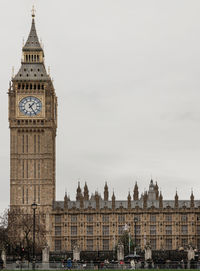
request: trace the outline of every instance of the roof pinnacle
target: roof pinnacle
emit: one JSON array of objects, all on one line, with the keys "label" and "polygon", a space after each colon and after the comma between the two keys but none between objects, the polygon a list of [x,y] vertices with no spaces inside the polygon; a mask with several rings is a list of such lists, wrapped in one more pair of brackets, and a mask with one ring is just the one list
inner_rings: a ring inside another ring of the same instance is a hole
[{"label": "roof pinnacle", "polygon": [[32,11],[32,18],[36,17],[35,16],[35,10],[36,12],[34,5],[32,7],[31,13]]}]

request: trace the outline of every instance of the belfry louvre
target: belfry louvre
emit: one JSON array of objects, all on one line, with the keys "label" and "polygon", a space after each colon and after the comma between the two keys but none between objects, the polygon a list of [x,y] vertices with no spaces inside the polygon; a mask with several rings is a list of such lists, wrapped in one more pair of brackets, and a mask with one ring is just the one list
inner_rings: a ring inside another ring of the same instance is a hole
[{"label": "belfry louvre", "polygon": [[[22,60],[19,72],[12,78],[9,90],[9,103],[10,145],[10,208],[20,208],[26,213],[31,213],[31,204],[34,202],[38,204],[38,211],[44,216],[46,231],[46,241],[52,251],[72,251],[74,245],[79,246],[81,251],[112,251],[115,247],[126,226],[130,232],[131,236],[137,236],[136,245],[142,249],[149,243],[153,250],[165,249],[170,250],[180,249],[190,244],[199,249],[200,245],[200,200],[195,200],[192,192],[189,200],[179,200],[177,192],[173,200],[164,200],[157,184],[151,180],[147,191],[140,195],[137,182],[133,189],[133,193],[128,193],[127,199],[123,201],[116,199],[114,192],[109,198],[109,190],[106,182],[103,197],[97,192],[90,195],[86,182],[83,189],[78,185],[75,201],[70,200],[66,194],[63,201],[56,201],[55,194],[55,162],[56,146],[55,142],[57,126],[57,99],[52,80],[45,67],[44,60],[44,52],[38,39],[35,24],[35,14],[33,13],[30,33],[26,42],[22,49]],[[137,218],[137,224],[134,228],[134,218]]]}]

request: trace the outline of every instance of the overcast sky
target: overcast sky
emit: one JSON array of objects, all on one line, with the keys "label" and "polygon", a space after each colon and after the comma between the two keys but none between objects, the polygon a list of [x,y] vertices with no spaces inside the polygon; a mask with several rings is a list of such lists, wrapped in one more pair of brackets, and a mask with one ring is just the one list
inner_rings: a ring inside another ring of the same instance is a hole
[{"label": "overcast sky", "polygon": [[103,192],[104,181],[108,182],[110,193],[115,190],[117,199],[126,199],[130,188],[131,194],[136,179],[141,193],[148,187],[151,177],[157,181],[165,199],[173,199],[177,187],[180,199],[189,199],[192,187],[196,199],[200,199],[200,17],[200,0],[168,0],[70,0],[36,0],[0,0],[0,10],[1,40],[0,44],[1,60],[0,100],[1,144],[0,160],[1,170],[0,211],[9,206],[9,154],[8,103],[7,91],[13,65],[16,73],[20,67],[22,39],[26,39],[30,30],[32,3],[36,5],[36,26],[38,35],[43,40],[46,59],[46,67],[50,66],[58,99],[57,157],[57,173],[56,188],[58,201],[64,198],[65,189],[69,194],[74,200],[78,179],[82,185],[87,181],[90,192],[98,191]]}]

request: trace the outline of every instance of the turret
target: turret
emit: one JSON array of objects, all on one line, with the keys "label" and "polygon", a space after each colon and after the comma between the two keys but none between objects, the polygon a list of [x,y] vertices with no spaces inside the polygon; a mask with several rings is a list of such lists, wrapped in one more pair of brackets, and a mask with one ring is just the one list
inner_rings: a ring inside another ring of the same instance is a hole
[{"label": "turret", "polygon": [[114,211],[115,207],[115,195],[113,190],[112,201],[112,208]]},{"label": "turret", "polygon": [[177,208],[179,207],[178,199],[178,195],[176,190],[175,199],[174,207]]},{"label": "turret", "polygon": [[64,200],[64,209],[68,209],[68,200],[67,193],[65,193]]},{"label": "turret", "polygon": [[139,192],[137,182],[136,182],[134,187],[133,196],[134,201],[138,200],[139,198]]},{"label": "turret", "polygon": [[130,191],[127,198],[128,204],[127,205],[128,209],[131,209],[131,198]]},{"label": "turret", "polygon": [[97,191],[96,190],[95,195],[96,209],[99,209],[100,207],[100,197]]},{"label": "turret", "polygon": [[156,200],[160,199],[159,198],[159,188],[157,182],[156,183],[154,187],[156,195]]},{"label": "turret", "polygon": [[79,201],[80,201],[80,200],[82,193],[80,186],[80,182],[78,182],[78,186],[76,196],[76,200]]},{"label": "turret", "polygon": [[106,181],[104,188],[104,201],[108,201],[109,195],[107,182]]},{"label": "turret", "polygon": [[80,209],[83,209],[84,207],[84,198],[81,192],[80,199]]},{"label": "turret", "polygon": [[88,202],[89,198],[89,192],[88,187],[86,182],[85,181],[84,192],[84,200],[87,200]]},{"label": "turret", "polygon": [[146,191],[144,192],[143,201],[143,208],[147,208],[147,203],[148,195]]},{"label": "turret", "polygon": [[193,191],[191,192],[190,201],[190,208],[194,208],[195,204],[194,206],[194,198]]},{"label": "turret", "polygon": [[159,199],[159,208],[161,208],[162,210],[163,206],[163,199],[162,192],[160,192]]}]

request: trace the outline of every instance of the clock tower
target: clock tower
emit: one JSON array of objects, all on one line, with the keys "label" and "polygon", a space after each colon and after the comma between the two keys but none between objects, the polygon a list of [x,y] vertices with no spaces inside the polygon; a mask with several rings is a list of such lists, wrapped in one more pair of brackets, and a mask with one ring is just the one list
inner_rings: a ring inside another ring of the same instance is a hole
[{"label": "clock tower", "polygon": [[52,81],[46,70],[44,62],[44,52],[38,39],[35,24],[35,15],[33,10],[32,17],[32,23],[30,32],[27,40],[22,49],[22,57],[21,66],[18,72],[12,79],[8,93],[9,97],[9,114],[10,136],[10,207],[19,207],[25,209],[29,209],[30,205],[34,202],[40,205],[41,211],[51,207],[55,197],[55,155],[56,147],[55,143],[57,124],[57,99]]}]

